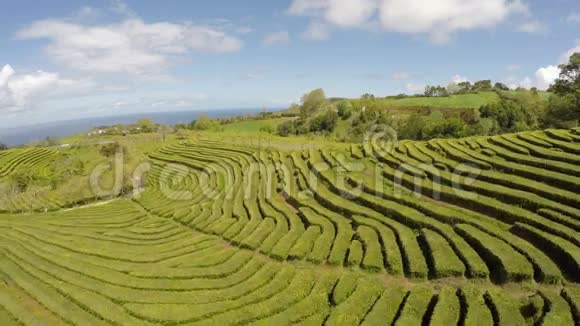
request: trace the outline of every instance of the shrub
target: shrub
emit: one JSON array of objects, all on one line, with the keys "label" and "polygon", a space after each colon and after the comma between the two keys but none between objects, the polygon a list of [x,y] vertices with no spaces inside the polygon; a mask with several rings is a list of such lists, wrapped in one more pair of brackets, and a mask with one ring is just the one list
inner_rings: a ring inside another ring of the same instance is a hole
[{"label": "shrub", "polygon": [[351,102],[346,100],[345,101],[341,101],[337,106],[337,110],[338,116],[342,118],[342,120],[347,120],[352,114],[353,107]]},{"label": "shrub", "polygon": [[99,152],[102,155],[106,157],[111,157],[115,155],[116,153],[120,151],[124,152],[127,150],[117,142],[113,142],[101,146]]}]

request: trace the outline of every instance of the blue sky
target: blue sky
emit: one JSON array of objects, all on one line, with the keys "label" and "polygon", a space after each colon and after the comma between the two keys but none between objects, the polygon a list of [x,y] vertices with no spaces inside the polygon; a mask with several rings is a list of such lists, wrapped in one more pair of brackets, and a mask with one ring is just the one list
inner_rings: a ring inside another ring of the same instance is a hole
[{"label": "blue sky", "polygon": [[557,66],[573,51],[580,51],[580,6],[577,0],[438,0],[294,0],[200,1],[174,0],[162,1],[41,1],[21,0],[3,3],[0,24],[0,128],[57,120],[145,112],[261,107],[274,108],[285,107],[311,89],[322,87],[328,96],[357,97],[366,92],[379,96],[421,92],[426,84],[447,84],[452,81],[487,79],[504,82],[512,87],[523,86],[545,88],[558,74]]}]

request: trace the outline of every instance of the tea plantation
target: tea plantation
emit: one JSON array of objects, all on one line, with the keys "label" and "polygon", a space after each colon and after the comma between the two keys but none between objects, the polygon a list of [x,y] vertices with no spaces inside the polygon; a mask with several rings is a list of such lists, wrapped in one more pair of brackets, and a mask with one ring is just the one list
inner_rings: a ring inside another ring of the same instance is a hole
[{"label": "tea plantation", "polygon": [[[345,149],[321,146],[298,151],[228,143],[208,135],[172,142],[148,154],[147,186],[128,197],[72,208],[52,198],[23,198],[21,203],[12,201],[12,209],[0,214],[0,324],[5,325],[102,325],[184,324],[224,325],[245,324],[278,325],[576,325],[580,324],[580,129],[536,131],[495,136],[421,142],[404,141],[394,144],[372,141]],[[0,152],[0,179],[20,169],[44,169],[60,154],[49,149],[23,149]],[[49,211],[26,212],[32,199],[51,204]]]}]

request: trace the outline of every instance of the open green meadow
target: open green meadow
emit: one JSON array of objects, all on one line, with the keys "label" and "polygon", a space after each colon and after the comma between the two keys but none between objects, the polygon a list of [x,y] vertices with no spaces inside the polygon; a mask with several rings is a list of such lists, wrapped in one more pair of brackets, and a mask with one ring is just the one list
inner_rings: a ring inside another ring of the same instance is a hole
[{"label": "open green meadow", "polygon": [[[195,132],[182,137],[136,136],[112,138],[126,147],[123,178],[146,180],[146,185],[106,197],[92,195],[92,170],[99,164],[114,161],[98,155],[98,145],[85,144],[65,149],[26,148],[0,151],[0,183],[25,170],[41,176],[59,172],[54,162],[82,160],[85,170],[73,182],[36,192],[31,190],[0,198],[0,325],[148,325],[240,325],[579,325],[580,317],[580,133],[579,129],[535,131],[494,136],[385,143],[373,139],[363,144],[337,144],[314,139],[265,136],[237,138],[234,133],[263,127],[264,121],[248,121],[225,127],[232,133]],[[105,188],[117,179],[113,169],[98,184]]]},{"label": "open green meadow", "polygon": [[[373,99],[377,104],[375,105],[387,108],[408,107],[423,107],[446,108],[478,108],[483,105],[498,101],[499,97],[496,92],[479,92],[472,94],[467,94],[453,95],[442,97],[410,97],[401,99],[389,98]],[[366,101],[362,99],[360,100],[353,100],[362,102]]]}]

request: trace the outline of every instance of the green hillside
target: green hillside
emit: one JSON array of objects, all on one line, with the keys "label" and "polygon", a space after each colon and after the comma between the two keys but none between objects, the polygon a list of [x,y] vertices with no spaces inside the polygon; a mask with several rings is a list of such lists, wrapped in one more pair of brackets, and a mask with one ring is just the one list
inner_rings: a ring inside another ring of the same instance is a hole
[{"label": "green hillside", "polygon": [[[386,108],[409,107],[424,107],[447,108],[478,108],[483,105],[498,101],[499,97],[496,92],[479,92],[475,94],[468,94],[452,95],[444,97],[411,97],[399,99],[389,98],[379,98],[371,101],[377,103],[374,105]],[[354,102],[368,103],[368,100],[354,100]]]},{"label": "green hillside", "polygon": [[[414,325],[419,319],[426,324],[505,325],[573,325],[578,322],[580,283],[580,130],[537,131],[495,136],[419,142],[340,144],[257,135],[258,142],[228,133],[196,132],[152,146],[145,137],[124,142],[145,153],[147,187],[113,200],[75,207],[64,201],[39,200],[52,203],[54,211],[29,213],[27,201],[10,201],[11,211],[27,213],[0,213],[0,321],[4,324],[193,324],[216,325],[250,324],[357,325]],[[24,169],[42,172],[60,155],[49,150],[26,149],[0,152],[0,181]],[[124,173],[135,179],[141,169]]]}]

